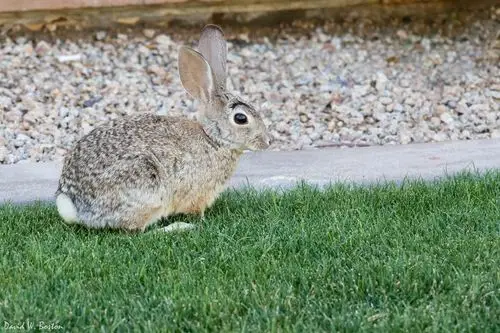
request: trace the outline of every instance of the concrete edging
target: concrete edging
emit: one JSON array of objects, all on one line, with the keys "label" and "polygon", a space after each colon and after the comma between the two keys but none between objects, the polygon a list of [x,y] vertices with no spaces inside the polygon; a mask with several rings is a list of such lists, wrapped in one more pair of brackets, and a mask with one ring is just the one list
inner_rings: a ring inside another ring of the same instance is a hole
[{"label": "concrete edging", "polygon": [[[268,187],[287,187],[292,186],[303,180],[313,184],[324,185],[335,182],[371,183],[381,181],[400,181],[406,178],[416,178],[431,179],[448,174],[452,174],[465,170],[474,170],[482,171],[500,168],[500,139],[491,139],[487,140],[457,141],[438,143],[385,146],[340,149],[336,148],[296,151],[268,151],[244,154],[236,172],[227,186],[237,188],[248,185],[259,188]],[[61,162],[51,162],[49,163],[25,163],[10,165],[0,165],[0,203],[6,202],[21,203],[36,201],[53,201],[53,195],[56,189],[61,167]]]}]

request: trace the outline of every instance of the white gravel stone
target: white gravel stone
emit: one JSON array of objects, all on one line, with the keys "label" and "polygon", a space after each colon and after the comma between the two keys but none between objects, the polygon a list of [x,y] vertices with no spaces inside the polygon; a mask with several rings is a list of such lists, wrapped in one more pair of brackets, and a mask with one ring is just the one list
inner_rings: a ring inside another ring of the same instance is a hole
[{"label": "white gravel stone", "polygon": [[70,54],[68,55],[61,55],[57,57],[58,61],[62,63],[70,62],[74,62],[81,61],[82,57],[82,55],[80,54]]},{"label": "white gravel stone", "polygon": [[42,56],[47,54],[50,52],[51,48],[51,46],[46,42],[42,40],[36,44],[35,51],[37,54]]},{"label": "white gravel stone", "polygon": [[500,138],[500,129],[494,129],[496,130],[492,130],[491,135],[492,138]]},{"label": "white gravel stone", "polygon": [[154,31],[156,30],[150,29],[144,29],[143,32],[144,36],[148,38],[152,38],[154,37],[156,32]]},{"label": "white gravel stone", "polygon": [[100,41],[105,39],[107,35],[107,32],[105,31],[100,31],[98,32],[97,32],[95,36],[96,40]]},{"label": "white gravel stone", "polygon": [[0,146],[0,162],[6,162],[6,160],[8,156],[8,151],[6,147],[4,147]]},{"label": "white gravel stone", "polygon": [[[391,99],[393,98],[387,97],[382,97],[378,100],[384,105],[388,105],[391,104],[393,100]],[[391,108],[391,112],[393,109],[394,108]]]},{"label": "white gravel stone", "polygon": [[377,72],[375,78],[375,85],[376,89],[380,92],[382,92],[386,89],[388,81],[388,80],[387,76],[383,73],[381,72]]},{"label": "white gravel stone", "polygon": [[159,34],[161,35],[156,36],[155,40],[158,44],[163,45],[168,45],[172,44],[172,39],[168,36],[163,34]]},{"label": "white gravel stone", "polygon": [[443,123],[448,124],[450,124],[454,122],[453,116],[450,114],[446,112],[445,112],[440,115],[440,119]]}]

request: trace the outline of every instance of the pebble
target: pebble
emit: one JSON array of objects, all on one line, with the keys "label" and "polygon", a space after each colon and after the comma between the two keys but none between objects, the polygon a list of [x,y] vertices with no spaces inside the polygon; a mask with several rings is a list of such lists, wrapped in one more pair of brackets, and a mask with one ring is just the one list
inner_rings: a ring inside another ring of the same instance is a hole
[{"label": "pebble", "polygon": [[410,81],[406,79],[402,79],[400,82],[400,86],[404,88],[406,88],[410,87]]},{"label": "pebble", "polygon": [[441,119],[437,117],[431,117],[430,122],[431,126],[435,129],[438,129],[440,127],[441,123]]},{"label": "pebble", "polygon": [[8,151],[6,147],[1,147],[0,145],[0,162],[2,162],[2,163],[6,161],[8,155]]},{"label": "pebble", "polygon": [[163,34],[159,34],[161,35],[156,36],[155,40],[158,44],[163,45],[170,45],[172,42],[171,38],[168,36]]},{"label": "pebble", "polygon": [[43,41],[38,42],[35,47],[35,51],[38,55],[42,55],[42,56],[50,52],[51,48],[51,46],[46,42],[42,40]]},{"label": "pebble", "polygon": [[411,132],[407,130],[401,130],[399,134],[399,139],[401,144],[407,144],[411,142],[412,140]]},{"label": "pebble", "polygon": [[392,109],[394,112],[401,113],[404,111],[404,108],[402,104],[398,103],[396,103],[393,107]]},{"label": "pebble", "polygon": [[72,54],[68,55],[61,55],[57,56],[58,61],[62,63],[71,62],[76,62],[81,61],[82,55],[80,54]]},{"label": "pebble", "polygon": [[433,136],[433,140],[437,142],[441,142],[446,141],[448,140],[448,136],[447,133],[443,132],[438,132]]},{"label": "pebble", "polygon": [[151,29],[144,29],[143,32],[144,36],[151,39],[152,38],[155,36],[156,32],[155,30]]},{"label": "pebble", "polygon": [[408,34],[405,30],[401,30],[401,29],[396,32],[396,33],[399,38],[404,40],[408,39]]},{"label": "pebble", "polygon": [[442,105],[439,105],[437,106],[435,111],[437,115],[441,115],[447,112],[447,110],[446,106]]},{"label": "pebble", "polygon": [[301,122],[304,123],[308,122],[309,118],[309,116],[307,114],[303,113],[299,116]]},{"label": "pebble", "polygon": [[491,131],[491,138],[500,138],[500,129],[495,129]]},{"label": "pebble", "polygon": [[105,31],[101,31],[97,32],[95,38],[97,39],[95,40],[101,41],[105,39],[107,35],[107,32]]},{"label": "pebble", "polygon": [[454,121],[452,115],[447,112],[445,112],[440,115],[440,119],[443,123],[448,124],[448,125],[453,123]]},{"label": "pebble", "polygon": [[[393,100],[391,99],[393,98],[387,97],[382,97],[378,99],[383,105],[387,105],[391,104]],[[393,108],[392,109],[393,111]]]},{"label": "pebble", "polygon": [[379,92],[383,92],[386,89],[388,80],[387,76],[383,73],[381,72],[377,72],[376,75],[375,82],[375,87]]}]

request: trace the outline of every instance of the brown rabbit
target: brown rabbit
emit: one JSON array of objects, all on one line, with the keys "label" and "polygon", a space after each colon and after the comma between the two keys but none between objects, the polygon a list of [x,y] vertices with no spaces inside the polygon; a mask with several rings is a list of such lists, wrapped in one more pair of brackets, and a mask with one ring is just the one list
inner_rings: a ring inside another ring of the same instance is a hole
[{"label": "brown rabbit", "polygon": [[[179,71],[182,84],[189,94],[200,102],[197,122],[186,118],[145,114],[129,116],[108,123],[95,129],[79,140],[65,160],[56,195],[56,203],[59,213],[67,223],[78,223],[97,228],[106,227],[144,231],[146,227],[164,217],[178,213],[194,213],[203,215],[206,208],[212,204],[234,171],[242,151],[264,149],[269,146],[270,139],[263,121],[256,109],[226,91],[226,67],[227,47],[222,30],[214,25],[208,25],[202,30],[199,46],[200,53],[188,47],[181,47],[179,53]],[[164,227],[165,231],[192,228],[190,224],[180,222]]]}]

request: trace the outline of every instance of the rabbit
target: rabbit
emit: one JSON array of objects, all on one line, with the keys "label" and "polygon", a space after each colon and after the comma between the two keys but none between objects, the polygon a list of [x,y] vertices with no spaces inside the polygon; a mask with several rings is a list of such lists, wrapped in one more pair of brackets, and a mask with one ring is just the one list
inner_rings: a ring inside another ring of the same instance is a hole
[{"label": "rabbit", "polygon": [[[198,214],[203,220],[205,210],[212,205],[235,170],[239,159],[244,150],[263,150],[270,146],[270,136],[259,112],[252,106],[226,90],[226,75],[227,47],[223,31],[219,26],[208,24],[202,30],[198,46],[199,52],[186,46],[179,48],[178,67],[182,85],[189,95],[199,102],[196,121],[184,117],[164,116],[148,113],[126,116],[97,127],[80,139],[65,158],[57,190],[55,194],[58,213],[66,223],[77,223],[92,228],[108,228],[142,232],[160,219],[179,213]],[[194,228],[192,224],[178,222],[157,230],[169,231]]]}]

